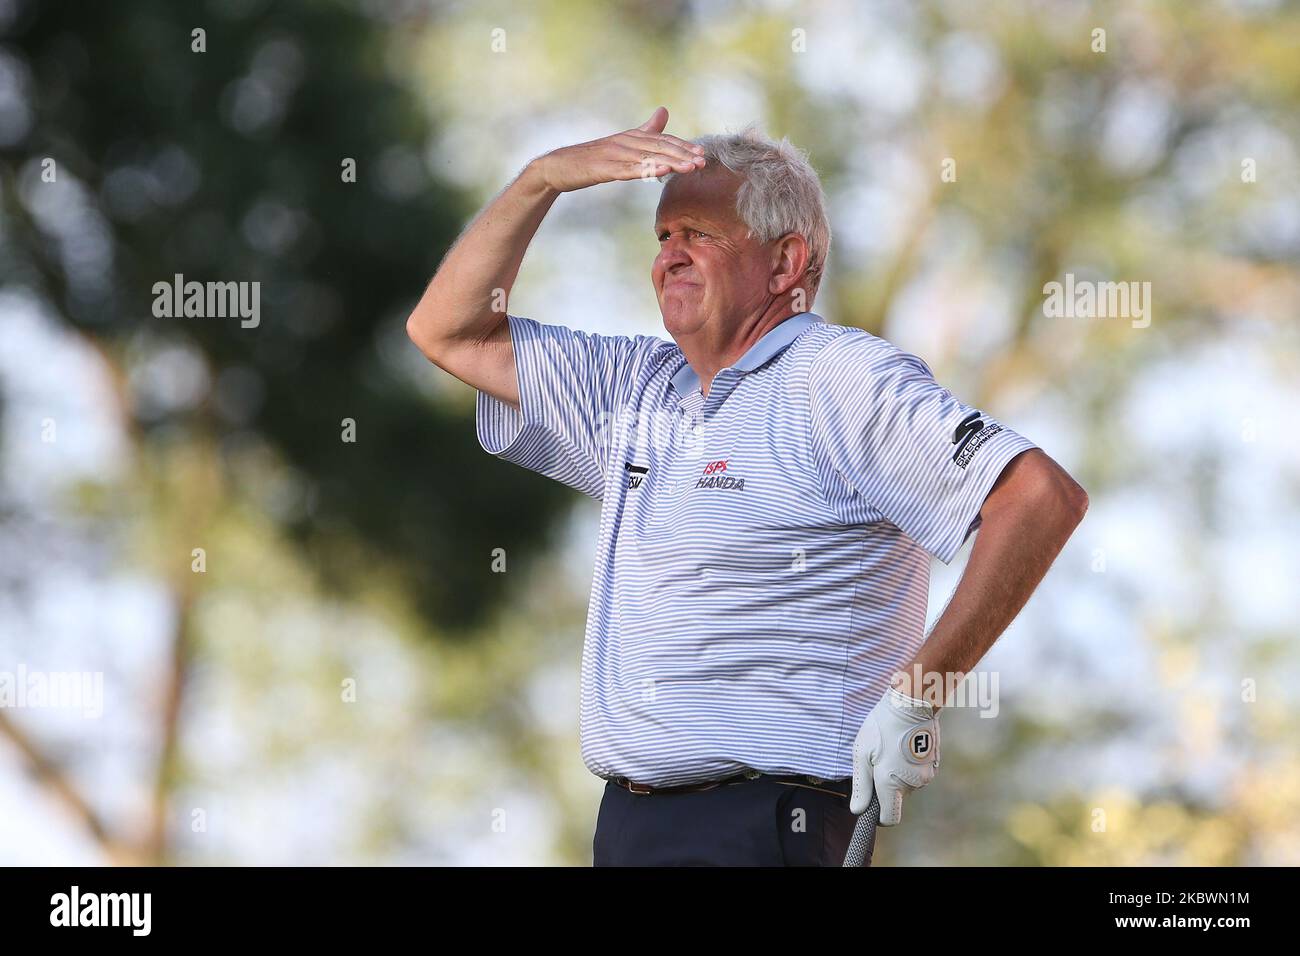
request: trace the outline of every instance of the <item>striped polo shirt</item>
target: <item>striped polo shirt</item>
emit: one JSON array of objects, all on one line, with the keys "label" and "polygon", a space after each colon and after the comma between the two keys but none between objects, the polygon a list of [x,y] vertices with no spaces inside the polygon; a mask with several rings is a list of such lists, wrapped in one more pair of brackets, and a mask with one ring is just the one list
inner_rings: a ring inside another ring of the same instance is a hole
[{"label": "striped polo shirt", "polygon": [[478,393],[477,438],[486,451],[565,484],[603,502],[581,671],[580,731],[583,761],[593,773],[661,787],[697,783],[750,771],[840,779],[852,776],[852,741],[895,669],[907,663],[924,641],[931,555],[949,563],[978,523],[980,507],[1005,464],[1034,444],[938,385],[926,363],[877,336],[803,312],[773,327],[733,365],[718,372],[706,397],[679,347],[658,337],[597,335],[510,315],[521,408]]}]

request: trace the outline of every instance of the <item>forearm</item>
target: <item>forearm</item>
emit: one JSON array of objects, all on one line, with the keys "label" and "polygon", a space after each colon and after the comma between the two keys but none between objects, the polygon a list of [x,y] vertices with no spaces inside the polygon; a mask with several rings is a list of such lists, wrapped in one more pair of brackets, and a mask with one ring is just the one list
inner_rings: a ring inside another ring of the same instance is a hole
[{"label": "forearm", "polygon": [[[906,668],[897,686],[905,693],[942,707],[945,681],[926,680],[925,675],[953,675],[970,673],[1024,606],[1083,517],[1087,504],[1087,494],[1040,451],[1000,493],[992,494],[981,513],[982,521],[966,568],[951,599],[922,648]],[[923,676],[921,686],[914,684],[917,673]]]},{"label": "forearm", "polygon": [[533,161],[477,215],[446,255],[406,325],[412,339],[429,358],[437,362],[441,354],[461,343],[487,341],[505,320],[506,302],[531,239],[559,194],[548,187],[541,173],[538,160]]}]

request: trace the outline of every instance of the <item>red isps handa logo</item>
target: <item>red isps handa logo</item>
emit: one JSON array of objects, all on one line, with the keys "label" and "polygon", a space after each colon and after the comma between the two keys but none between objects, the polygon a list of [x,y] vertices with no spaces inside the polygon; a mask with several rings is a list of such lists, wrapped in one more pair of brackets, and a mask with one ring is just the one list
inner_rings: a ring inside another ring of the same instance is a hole
[{"label": "red isps handa logo", "polygon": [[729,460],[717,460],[705,465],[702,476],[697,479],[696,488],[716,488],[743,491],[745,487],[745,479],[723,474],[727,469]]}]

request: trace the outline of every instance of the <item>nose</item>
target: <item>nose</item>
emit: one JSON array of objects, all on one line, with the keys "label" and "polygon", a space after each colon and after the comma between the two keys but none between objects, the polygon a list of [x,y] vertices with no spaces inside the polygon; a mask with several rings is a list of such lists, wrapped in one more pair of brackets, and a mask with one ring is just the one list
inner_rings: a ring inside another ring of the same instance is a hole
[{"label": "nose", "polygon": [[689,266],[692,261],[686,249],[684,240],[671,238],[663,242],[655,261],[655,270],[662,276],[667,276],[680,267]]}]

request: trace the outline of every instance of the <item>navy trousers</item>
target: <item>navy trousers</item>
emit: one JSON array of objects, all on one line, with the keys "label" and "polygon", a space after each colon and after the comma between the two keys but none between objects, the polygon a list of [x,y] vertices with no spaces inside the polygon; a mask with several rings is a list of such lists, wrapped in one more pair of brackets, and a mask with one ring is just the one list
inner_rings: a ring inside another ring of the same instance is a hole
[{"label": "navy trousers", "polygon": [[594,866],[841,866],[857,820],[849,809],[849,781],[828,781],[821,785],[789,783],[763,776],[696,793],[636,794],[611,781],[607,782],[599,811],[593,846]]}]

